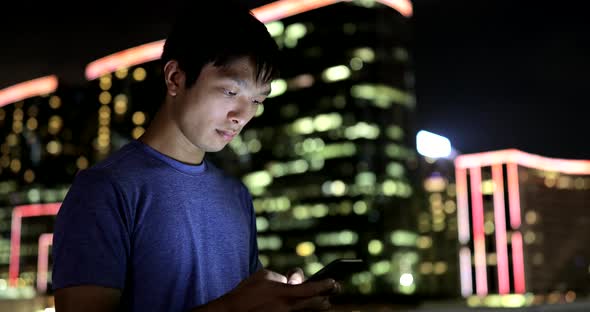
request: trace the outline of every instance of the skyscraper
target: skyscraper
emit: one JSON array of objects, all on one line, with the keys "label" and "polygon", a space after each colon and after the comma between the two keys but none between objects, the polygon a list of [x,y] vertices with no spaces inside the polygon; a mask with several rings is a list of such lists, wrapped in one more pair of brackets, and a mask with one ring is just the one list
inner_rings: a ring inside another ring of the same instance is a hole
[{"label": "skyscraper", "polygon": [[[520,305],[539,303],[571,302],[579,295],[587,296],[590,291],[587,284],[590,255],[585,244],[590,219],[586,212],[590,202],[590,161],[548,158],[515,150],[501,150],[491,152],[459,156],[456,161],[458,212],[458,231],[461,248],[459,253],[461,270],[461,286],[463,296],[470,298],[473,305],[481,304],[481,298],[494,294],[505,295],[515,294],[526,295],[509,297],[507,304]],[[507,303],[499,298],[498,304]]]},{"label": "skyscraper", "polygon": [[[284,57],[294,62],[284,65],[282,79],[273,83],[273,91],[262,112],[239,139],[230,145],[245,170],[239,173],[253,194],[258,217],[259,241],[263,260],[268,267],[281,270],[300,265],[309,275],[337,257],[359,257],[367,260],[367,270],[353,276],[347,285],[350,292],[368,295],[415,292],[418,276],[415,272],[418,261],[415,244],[411,243],[415,228],[413,204],[410,200],[414,187],[410,178],[416,159],[414,151],[412,73],[411,62],[406,48],[409,37],[407,18],[382,1],[326,3],[267,24],[269,30],[282,49]],[[278,9],[279,2],[259,9]]]},{"label": "skyscraper", "polygon": [[457,221],[456,206],[456,193],[454,159],[457,153],[452,147],[448,139],[430,132],[420,130],[417,135],[416,149],[420,155],[419,168],[419,175],[423,185],[417,189],[416,197],[422,201],[418,218],[418,235],[416,239],[416,245],[419,249],[420,261],[419,269],[423,282],[419,285],[421,293],[436,298],[452,299],[460,297],[458,263]]}]

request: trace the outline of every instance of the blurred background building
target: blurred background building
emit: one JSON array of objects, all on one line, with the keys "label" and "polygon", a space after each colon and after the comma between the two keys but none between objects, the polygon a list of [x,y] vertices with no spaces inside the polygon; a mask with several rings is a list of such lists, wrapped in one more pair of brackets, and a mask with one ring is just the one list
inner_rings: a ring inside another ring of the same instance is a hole
[{"label": "blurred background building", "polygon": [[460,244],[461,291],[471,305],[507,306],[529,304],[572,302],[578,297],[587,298],[590,293],[589,283],[590,253],[585,245],[590,219],[587,210],[590,206],[590,161],[557,159],[530,154],[517,150],[501,150],[477,154],[462,155],[456,158],[456,189],[458,205],[458,236]]},{"label": "blurred background building", "polygon": [[29,204],[50,203],[58,202],[63,199],[77,170],[87,166],[90,151],[85,142],[83,117],[86,110],[81,106],[82,90],[60,86],[57,76],[47,76],[20,83],[0,91],[0,129],[2,137],[0,167],[0,289],[10,286],[28,292],[36,285],[39,239],[45,233],[53,233],[53,214]]},{"label": "blurred background building", "polygon": [[417,191],[416,200],[420,201],[420,208],[417,220],[418,235],[416,239],[416,245],[419,251],[420,259],[419,272],[422,277],[422,282],[418,285],[421,295],[434,300],[457,297],[460,292],[459,287],[457,230],[455,173],[454,160],[458,153],[452,146],[450,140],[439,135],[421,129],[416,135],[416,149],[419,154],[419,179],[422,185]]}]

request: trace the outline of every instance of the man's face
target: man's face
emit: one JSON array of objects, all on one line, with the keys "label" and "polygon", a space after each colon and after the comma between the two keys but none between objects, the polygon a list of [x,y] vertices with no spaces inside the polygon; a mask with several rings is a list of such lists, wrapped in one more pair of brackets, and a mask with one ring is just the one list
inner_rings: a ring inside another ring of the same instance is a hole
[{"label": "man's face", "polygon": [[178,124],[180,130],[191,143],[204,152],[217,152],[224,148],[242,129],[254,116],[258,108],[270,92],[270,84],[256,81],[254,64],[245,56],[223,67],[216,67],[211,64],[206,65],[201,72],[195,84],[189,88],[183,89],[178,93],[174,107],[174,117]]}]

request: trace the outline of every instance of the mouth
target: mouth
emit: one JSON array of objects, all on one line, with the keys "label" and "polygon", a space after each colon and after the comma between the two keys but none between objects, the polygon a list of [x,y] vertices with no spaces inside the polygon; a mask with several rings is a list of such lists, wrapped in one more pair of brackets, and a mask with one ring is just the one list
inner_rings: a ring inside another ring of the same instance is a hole
[{"label": "mouth", "polygon": [[216,129],[216,131],[224,140],[228,142],[232,140],[237,134],[237,131],[228,131]]}]

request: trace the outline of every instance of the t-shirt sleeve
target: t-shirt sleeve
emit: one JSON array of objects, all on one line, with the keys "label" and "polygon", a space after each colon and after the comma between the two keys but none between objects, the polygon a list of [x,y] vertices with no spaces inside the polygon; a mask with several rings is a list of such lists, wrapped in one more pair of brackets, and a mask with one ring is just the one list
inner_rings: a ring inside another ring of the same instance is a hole
[{"label": "t-shirt sleeve", "polygon": [[243,200],[245,200],[246,204],[251,216],[250,220],[251,224],[250,229],[251,229],[250,234],[250,266],[249,270],[250,274],[252,274],[263,268],[259,258],[259,252],[257,242],[256,213],[253,204],[252,198],[248,190],[245,186],[241,186],[243,187]]},{"label": "t-shirt sleeve", "polygon": [[124,289],[127,264],[130,253],[130,219],[124,196],[120,189],[107,174],[99,170],[89,169],[78,174],[75,179],[59,210],[55,223],[52,253],[53,258],[52,289],[81,285],[94,285],[112,288]]}]

